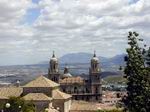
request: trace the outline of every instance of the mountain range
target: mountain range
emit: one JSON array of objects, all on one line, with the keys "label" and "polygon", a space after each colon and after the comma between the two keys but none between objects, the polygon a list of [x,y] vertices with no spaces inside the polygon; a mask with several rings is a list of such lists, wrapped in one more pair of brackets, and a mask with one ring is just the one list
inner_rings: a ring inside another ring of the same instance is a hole
[{"label": "mountain range", "polygon": [[[60,67],[64,68],[65,65],[66,67],[66,65],[71,67],[74,68],[74,67],[81,68],[89,68],[90,66],[90,61],[93,56],[93,54],[81,52],[79,53],[73,53],[67,54],[59,58]],[[124,60],[124,56],[127,54],[121,54],[110,58],[103,57],[101,56],[96,56],[99,58],[101,69],[102,67],[103,71],[116,71],[120,66],[124,66],[125,65]],[[40,64],[47,64],[50,62],[48,61],[44,61],[42,62],[38,63]]]},{"label": "mountain range", "polygon": [[[22,65],[6,66],[0,67],[0,84],[5,83],[13,83],[17,80],[19,80],[23,83],[24,83],[36,77],[41,74],[47,74],[49,66],[49,60],[45,61],[44,61],[37,64],[29,65]],[[69,53],[71,54],[67,54],[59,58],[59,63],[60,73],[63,73],[64,67],[67,65],[69,68],[70,73],[75,76],[78,75],[85,77],[88,77],[90,64],[90,61],[93,56],[93,54],[87,53]],[[118,70],[119,66],[124,66],[124,58],[125,54],[120,54],[122,55],[117,55],[111,58],[107,58],[99,56],[96,57],[98,57],[100,62],[100,66],[102,71],[101,76],[102,74],[102,78],[109,76],[119,75],[123,74],[119,71]]]}]

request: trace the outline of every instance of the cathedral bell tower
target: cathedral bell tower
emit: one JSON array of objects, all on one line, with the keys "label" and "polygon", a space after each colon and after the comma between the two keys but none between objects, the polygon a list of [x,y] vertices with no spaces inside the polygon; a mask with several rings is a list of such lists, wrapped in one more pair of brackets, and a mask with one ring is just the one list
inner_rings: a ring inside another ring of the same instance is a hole
[{"label": "cathedral bell tower", "polygon": [[91,70],[90,68],[91,71],[89,72],[94,73],[100,73],[99,63],[99,59],[96,57],[96,53],[94,52],[93,58],[91,60]]},{"label": "cathedral bell tower", "polygon": [[58,59],[56,57],[54,51],[51,59],[50,59],[48,73],[48,77],[49,79],[58,83],[60,78],[59,70],[58,63]]},{"label": "cathedral bell tower", "polygon": [[101,82],[101,78],[100,74],[101,70],[100,72],[99,60],[96,56],[96,55],[95,51],[93,57],[91,60],[91,66],[89,70],[89,77],[90,83],[91,93],[95,95],[96,96],[93,96],[92,100],[95,100],[101,102],[102,91]]}]

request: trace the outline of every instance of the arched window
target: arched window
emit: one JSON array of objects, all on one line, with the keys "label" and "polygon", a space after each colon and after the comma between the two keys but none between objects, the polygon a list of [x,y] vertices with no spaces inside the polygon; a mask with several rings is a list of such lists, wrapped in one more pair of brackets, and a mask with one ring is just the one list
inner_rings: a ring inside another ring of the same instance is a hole
[{"label": "arched window", "polygon": [[63,92],[66,92],[65,88],[64,87]]},{"label": "arched window", "polygon": [[89,97],[87,95],[86,100],[87,101],[89,101]]},{"label": "arched window", "polygon": [[92,72],[94,69],[94,65],[92,63]]},{"label": "arched window", "polygon": [[54,77],[53,76],[52,81],[54,81]]},{"label": "arched window", "polygon": [[78,92],[77,87],[74,87],[74,93],[77,93]]},{"label": "arched window", "polygon": [[98,87],[95,87],[95,93],[98,93]]},{"label": "arched window", "polygon": [[56,82],[58,81],[57,78],[57,77],[56,78],[55,76],[51,79]]},{"label": "arched window", "polygon": [[98,96],[97,95],[95,99],[98,100]]},{"label": "arched window", "polygon": [[84,88],[82,91],[83,95],[85,92]]},{"label": "arched window", "polygon": [[84,100],[84,96],[82,96],[82,100]]},{"label": "arched window", "polygon": [[78,100],[77,96],[75,96],[75,100]]},{"label": "arched window", "polygon": [[55,63],[54,66],[54,71],[56,67],[55,68]]},{"label": "arched window", "polygon": [[86,93],[89,93],[89,91],[87,87],[86,89]]}]

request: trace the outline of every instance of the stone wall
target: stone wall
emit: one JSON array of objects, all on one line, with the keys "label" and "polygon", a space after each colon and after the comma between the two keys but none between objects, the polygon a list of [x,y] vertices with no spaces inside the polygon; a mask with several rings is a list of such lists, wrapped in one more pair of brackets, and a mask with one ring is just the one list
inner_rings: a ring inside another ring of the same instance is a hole
[{"label": "stone wall", "polygon": [[50,97],[52,96],[52,91],[53,89],[52,88],[44,87],[45,88],[41,87],[24,87],[23,90],[23,96],[28,94],[29,93],[43,93]]},{"label": "stone wall", "polygon": [[79,85],[73,84],[75,85],[61,85],[61,91],[66,92],[64,93],[75,94],[80,94],[81,93],[82,94],[91,92],[90,91],[90,87],[89,87],[86,85]]},{"label": "stone wall", "polygon": [[60,100],[54,99],[52,105],[56,110],[59,106],[59,111],[62,112],[64,112],[64,100]]},{"label": "stone wall", "polygon": [[58,100],[54,99],[53,102],[53,104],[52,104],[54,107],[55,108],[59,107],[60,112],[69,112],[69,111],[71,107],[71,99],[64,100],[62,99],[63,100],[58,99],[60,100],[56,99]]},{"label": "stone wall", "polygon": [[36,112],[43,112],[46,108],[50,108],[48,107],[52,105],[51,101],[33,101],[34,104],[36,109]]},{"label": "stone wall", "polygon": [[64,112],[69,112],[69,111],[71,108],[71,99],[70,99],[65,102],[64,103]]}]

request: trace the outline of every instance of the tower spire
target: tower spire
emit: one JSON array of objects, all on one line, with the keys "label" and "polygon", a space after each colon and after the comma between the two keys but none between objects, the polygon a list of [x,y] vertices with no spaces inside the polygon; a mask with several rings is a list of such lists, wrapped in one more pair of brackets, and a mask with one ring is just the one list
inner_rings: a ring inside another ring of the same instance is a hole
[{"label": "tower spire", "polygon": [[53,50],[52,58],[50,59],[48,73],[48,78],[58,83],[59,81],[60,76],[59,71],[59,65],[58,60],[55,56],[55,52]]},{"label": "tower spire", "polygon": [[55,51],[53,51],[52,59],[53,58],[55,57]]},{"label": "tower spire", "polygon": [[93,57],[96,57],[96,51],[94,49],[94,53]]}]

